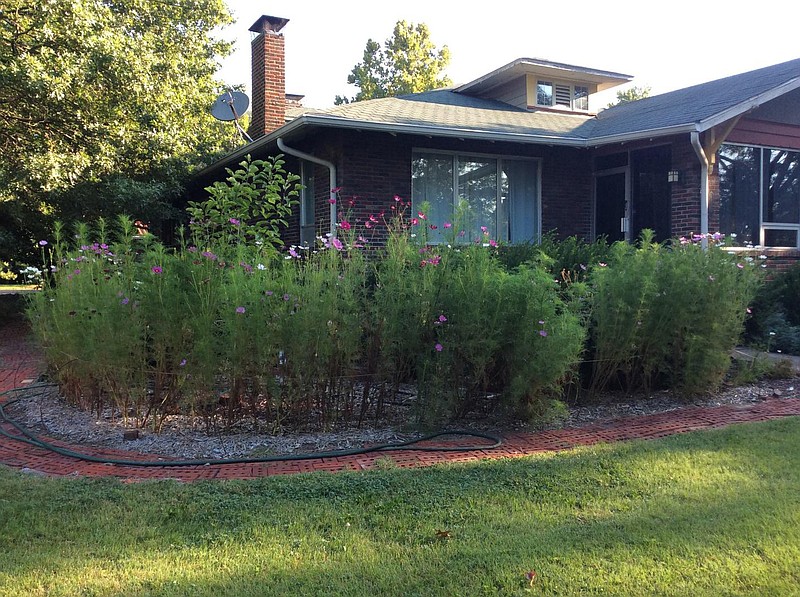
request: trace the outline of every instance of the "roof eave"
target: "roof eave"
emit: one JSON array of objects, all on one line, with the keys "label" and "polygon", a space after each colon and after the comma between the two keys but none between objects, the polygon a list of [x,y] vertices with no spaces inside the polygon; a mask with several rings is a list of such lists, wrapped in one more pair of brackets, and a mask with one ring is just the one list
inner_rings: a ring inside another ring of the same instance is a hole
[{"label": "roof eave", "polygon": [[289,136],[301,127],[312,126],[383,132],[390,134],[401,134],[494,141],[505,141],[528,144],[544,144],[583,147],[587,147],[587,140],[582,137],[571,137],[537,134],[488,131],[464,128],[441,127],[432,125],[393,123],[386,123],[375,121],[349,119],[325,115],[304,114],[283,126],[252,142],[230,153],[198,172],[195,176],[200,177],[223,167],[227,167],[253,152],[277,142],[277,138]]},{"label": "roof eave", "polygon": [[652,138],[663,137],[692,132],[697,130],[695,123],[688,123],[666,127],[656,128],[606,136],[592,137],[588,138],[588,145],[592,147],[597,147],[605,145],[627,143]]},{"label": "roof eave", "polygon": [[765,103],[775,99],[785,94],[800,88],[800,77],[796,77],[778,86],[705,119],[698,121],[695,126],[696,132],[704,132],[727,121],[751,111],[759,107]]},{"label": "roof eave", "polygon": [[586,144],[586,139],[582,137],[561,136],[555,135],[491,131],[486,131],[477,129],[445,127],[434,125],[418,124],[388,123],[376,121],[348,119],[339,117],[323,115],[307,115],[307,124],[327,127],[384,132],[392,134],[402,134],[483,140],[496,141],[511,141],[520,143],[533,144],[544,143],[556,145],[565,145]]}]

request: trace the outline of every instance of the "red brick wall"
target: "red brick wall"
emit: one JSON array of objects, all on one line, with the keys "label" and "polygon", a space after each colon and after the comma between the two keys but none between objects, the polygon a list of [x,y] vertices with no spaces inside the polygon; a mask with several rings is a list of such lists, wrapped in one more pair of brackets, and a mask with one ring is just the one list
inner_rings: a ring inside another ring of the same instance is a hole
[{"label": "red brick wall", "polygon": [[[672,233],[674,237],[687,236],[700,233],[700,195],[701,169],[699,160],[690,142],[689,135],[674,139],[672,145],[672,168],[679,171],[679,182],[671,184]],[[718,222],[718,207],[716,213],[716,222]],[[710,223],[710,231],[716,231]]]},{"label": "red brick wall", "polygon": [[252,60],[252,98],[251,123],[248,132],[253,139],[261,137],[284,124],[286,100],[285,93],[285,55],[284,38],[282,34],[271,31],[266,31],[254,39],[251,46]]},{"label": "red brick wall", "polygon": [[554,231],[559,239],[574,236],[590,239],[592,227],[592,187],[591,156],[588,151],[570,148],[551,147],[543,149],[542,158],[542,233]]}]

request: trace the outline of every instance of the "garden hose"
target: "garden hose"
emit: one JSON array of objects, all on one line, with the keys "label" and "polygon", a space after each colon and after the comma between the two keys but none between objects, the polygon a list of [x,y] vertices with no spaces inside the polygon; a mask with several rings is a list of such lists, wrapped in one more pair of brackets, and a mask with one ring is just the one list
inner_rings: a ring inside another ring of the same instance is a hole
[{"label": "garden hose", "polygon": [[[465,430],[441,431],[403,442],[381,444],[369,447],[312,453],[290,454],[250,458],[166,460],[133,460],[95,456],[54,445],[39,437],[22,425],[9,418],[5,409],[20,400],[16,399],[6,402],[3,399],[7,394],[44,387],[53,387],[50,383],[11,389],[0,393],[0,423],[9,424],[22,435],[16,435],[0,427],[0,434],[10,439],[48,450],[60,455],[94,463],[142,467],[174,467],[282,462],[351,456],[380,452],[411,450],[429,452],[462,452],[495,449],[502,445],[502,438],[489,433]],[[484,439],[494,443],[481,445],[449,446],[418,446],[417,444],[444,436],[464,436]]]}]

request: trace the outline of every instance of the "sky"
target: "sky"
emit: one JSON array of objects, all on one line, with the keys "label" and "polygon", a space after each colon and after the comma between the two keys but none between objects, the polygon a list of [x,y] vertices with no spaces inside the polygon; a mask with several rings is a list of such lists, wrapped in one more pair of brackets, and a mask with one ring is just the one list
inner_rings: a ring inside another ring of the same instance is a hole
[{"label": "sky", "polygon": [[537,58],[631,75],[632,83],[592,97],[590,108],[596,111],[614,100],[616,91],[633,85],[650,88],[653,95],[800,57],[800,2],[796,0],[773,0],[769,2],[714,2],[710,0],[628,1],[623,0],[550,2],[499,0],[488,2],[448,2],[441,0],[375,0],[371,2],[344,0],[293,0],[279,3],[250,0],[226,0],[237,22],[221,32],[220,37],[236,42],[234,54],[223,61],[218,76],[227,84],[244,84],[250,92],[250,26],[263,14],[290,19],[283,30],[286,52],[286,93],[306,95],[302,105],[317,108],[331,107],[336,94],[352,97],[358,90],[346,83],[347,75],[361,59],[367,40],[386,41],[398,20],[427,24],[436,47],[449,46],[452,61],[445,72],[456,84],[467,83],[520,57]]}]

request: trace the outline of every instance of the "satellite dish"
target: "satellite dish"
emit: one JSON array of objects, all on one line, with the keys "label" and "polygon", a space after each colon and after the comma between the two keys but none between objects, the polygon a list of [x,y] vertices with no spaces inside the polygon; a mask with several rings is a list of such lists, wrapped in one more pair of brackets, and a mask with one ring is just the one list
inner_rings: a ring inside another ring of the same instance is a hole
[{"label": "satellite dish", "polygon": [[223,121],[236,121],[246,111],[249,106],[249,99],[247,95],[241,92],[231,91],[227,91],[218,97],[211,109],[211,114],[217,119]]},{"label": "satellite dish", "polygon": [[212,106],[211,111],[212,116],[221,121],[233,121],[238,132],[247,140],[252,142],[252,140],[238,123],[238,119],[246,111],[249,106],[249,99],[247,95],[241,92],[229,90],[219,96]]}]

